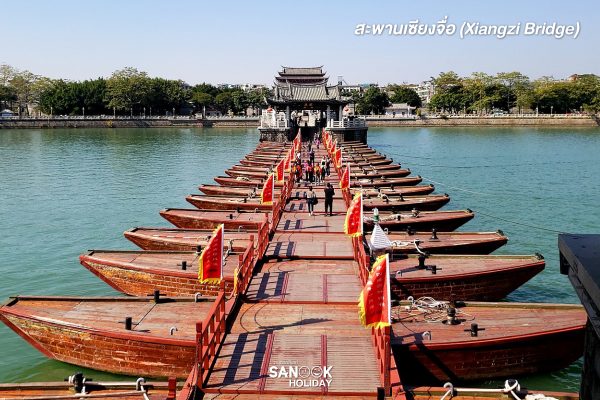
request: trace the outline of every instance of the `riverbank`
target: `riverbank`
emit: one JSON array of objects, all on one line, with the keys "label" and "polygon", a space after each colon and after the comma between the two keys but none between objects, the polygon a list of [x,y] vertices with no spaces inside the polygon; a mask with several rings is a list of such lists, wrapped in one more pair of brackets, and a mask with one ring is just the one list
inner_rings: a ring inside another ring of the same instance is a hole
[{"label": "riverbank", "polygon": [[[255,117],[229,117],[200,119],[184,117],[166,118],[127,118],[95,117],[20,118],[0,118],[0,129],[95,128],[154,128],[177,127],[212,128],[256,128],[259,124],[259,119]],[[550,127],[554,126],[565,127],[595,127],[600,126],[600,120],[597,116],[579,115],[570,116],[562,115],[516,116],[504,115],[502,116],[457,116],[403,119],[384,116],[370,116],[366,118],[369,127],[451,127],[474,126]]]}]

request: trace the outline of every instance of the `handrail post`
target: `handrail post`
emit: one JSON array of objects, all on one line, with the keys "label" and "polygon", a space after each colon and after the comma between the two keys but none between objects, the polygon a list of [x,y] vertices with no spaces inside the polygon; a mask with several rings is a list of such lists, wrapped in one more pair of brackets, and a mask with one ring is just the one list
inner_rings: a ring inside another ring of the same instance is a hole
[{"label": "handrail post", "polygon": [[203,353],[202,334],[203,330],[203,322],[196,322],[196,364],[197,368],[196,385],[199,389],[203,387],[203,365],[202,361]]}]

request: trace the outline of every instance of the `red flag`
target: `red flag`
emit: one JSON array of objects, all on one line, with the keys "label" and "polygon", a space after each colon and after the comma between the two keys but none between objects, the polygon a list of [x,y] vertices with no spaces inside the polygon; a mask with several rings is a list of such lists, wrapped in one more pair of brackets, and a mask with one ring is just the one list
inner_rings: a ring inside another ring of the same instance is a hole
[{"label": "red flag", "polygon": [[273,204],[274,184],[274,174],[271,173],[265,182],[261,192],[261,204],[264,204],[268,205]]},{"label": "red flag", "polygon": [[290,171],[291,167],[292,152],[291,149],[287,152],[285,159],[284,160],[284,171]]},{"label": "red flag", "polygon": [[220,224],[215,230],[205,248],[203,249],[199,259],[199,265],[198,278],[201,283],[210,283],[219,284],[223,276],[223,267],[224,225]]},{"label": "red flag", "polygon": [[285,164],[285,160],[281,160],[277,165],[276,169],[277,181],[283,181],[284,179]]},{"label": "red flag", "polygon": [[343,170],[340,182],[340,187],[342,190],[347,189],[350,187],[350,166],[351,165],[347,164],[345,169]]},{"label": "red flag", "polygon": [[341,167],[342,159],[342,150],[343,149],[339,148],[335,150],[334,155],[334,162],[337,167]]},{"label": "red flag", "polygon": [[345,220],[344,228],[344,232],[348,235],[354,237],[358,237],[362,235],[363,231],[363,221],[362,192],[358,192],[354,197],[349,206]]},{"label": "red flag", "polygon": [[359,297],[359,315],[361,323],[366,327],[382,328],[391,325],[391,307],[389,261],[389,255],[385,254],[378,257],[373,265],[366,284]]}]

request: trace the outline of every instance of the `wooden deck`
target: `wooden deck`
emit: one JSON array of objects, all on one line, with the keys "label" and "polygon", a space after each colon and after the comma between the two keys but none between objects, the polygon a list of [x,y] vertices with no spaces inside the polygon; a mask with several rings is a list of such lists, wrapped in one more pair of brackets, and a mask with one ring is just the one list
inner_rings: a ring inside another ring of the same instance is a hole
[{"label": "wooden deck", "polygon": [[[305,259],[320,258],[328,258],[353,259],[352,247],[351,243],[348,239],[338,232],[332,233],[296,232],[283,232],[277,231],[268,246],[265,256],[267,258],[301,258]],[[329,217],[317,216],[316,218],[333,218]]]},{"label": "wooden deck", "polygon": [[[204,390],[208,394],[206,398],[231,398],[227,395],[251,395],[265,397],[284,395],[290,398],[298,396],[357,396],[374,397],[381,383],[378,362],[370,331],[361,326],[358,316],[357,301],[361,288],[351,240],[343,234],[346,205],[339,196],[334,201],[333,208],[334,216],[324,216],[323,185],[313,186],[320,200],[314,216],[309,216],[304,199],[292,200],[287,204],[265,254],[264,263],[251,281],[243,303],[221,349]],[[331,381],[318,385],[298,387],[305,379],[298,380],[283,376],[273,377],[269,375],[270,368],[280,371],[289,367],[330,368]],[[292,198],[303,193],[308,185],[300,184],[292,192]],[[336,192],[340,192],[334,171],[327,181],[333,182]],[[324,152],[320,150],[315,157],[318,161]]]}]

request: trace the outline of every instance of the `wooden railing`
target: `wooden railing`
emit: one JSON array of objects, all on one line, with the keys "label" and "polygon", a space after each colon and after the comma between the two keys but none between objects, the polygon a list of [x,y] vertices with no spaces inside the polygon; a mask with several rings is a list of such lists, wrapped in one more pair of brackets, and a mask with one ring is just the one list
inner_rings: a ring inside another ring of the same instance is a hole
[{"label": "wooden railing", "polygon": [[371,332],[377,357],[379,368],[381,384],[385,391],[386,396],[390,396],[391,394],[390,372],[391,360],[390,334],[391,330],[390,326],[378,329],[372,328]]},{"label": "wooden railing", "polygon": [[252,277],[252,274],[255,263],[254,262],[257,258],[254,251],[254,238],[252,234],[250,237],[249,244],[243,254],[239,254],[239,259],[237,271],[237,279],[237,284],[236,293],[232,293],[232,296],[240,296],[244,294],[247,288]]},{"label": "wooden railing", "polygon": [[268,215],[265,215],[265,221],[259,226],[257,234],[258,236],[257,241],[257,245],[255,251],[255,263],[263,256],[266,249],[268,245],[269,239],[269,232],[270,228]]},{"label": "wooden railing", "polygon": [[[379,329],[372,328],[371,332],[377,358],[379,368],[381,383],[385,390],[386,396],[391,394],[390,374],[391,362],[390,326]],[[370,257],[366,252],[362,241],[362,237],[352,238],[352,242],[355,260],[358,262],[359,276],[362,286],[365,287],[370,273],[370,266],[371,262]]]},{"label": "wooden railing", "polygon": [[329,120],[327,126],[329,128],[358,128],[367,126],[366,120],[362,118],[357,118],[350,120],[351,119],[335,120]]},{"label": "wooden railing", "polygon": [[223,341],[226,331],[225,298],[224,291],[221,291],[217,297],[207,316],[204,321],[196,323],[196,342],[197,346],[196,353],[196,380],[195,384],[198,388],[202,388],[208,376],[211,366],[214,361]]}]

